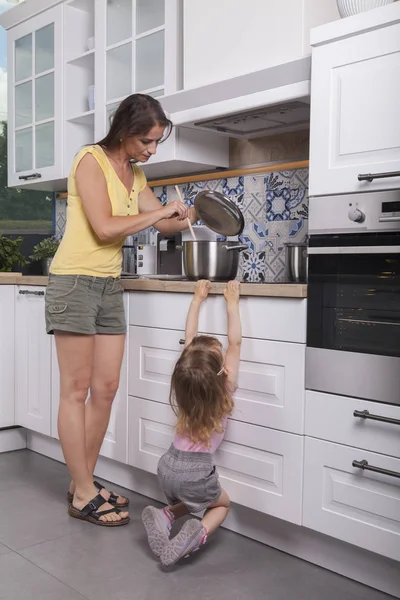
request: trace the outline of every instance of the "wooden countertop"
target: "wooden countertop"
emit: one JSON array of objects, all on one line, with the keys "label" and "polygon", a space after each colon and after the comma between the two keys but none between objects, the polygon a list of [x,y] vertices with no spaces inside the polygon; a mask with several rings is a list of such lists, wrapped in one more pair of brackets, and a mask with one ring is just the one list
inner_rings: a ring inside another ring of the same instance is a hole
[{"label": "wooden countertop", "polygon": [[[265,284],[241,283],[241,296],[277,297],[296,298],[302,299],[307,297],[307,284],[291,284],[287,283]],[[143,291],[183,293],[193,293],[195,286],[195,282],[187,281],[172,281],[149,279],[122,279],[121,283],[124,289],[130,291]],[[0,274],[0,284],[35,286],[47,286],[48,278],[44,276],[23,276],[11,273],[9,274]],[[223,294],[226,284],[224,283],[216,282],[211,284],[210,294]]]}]

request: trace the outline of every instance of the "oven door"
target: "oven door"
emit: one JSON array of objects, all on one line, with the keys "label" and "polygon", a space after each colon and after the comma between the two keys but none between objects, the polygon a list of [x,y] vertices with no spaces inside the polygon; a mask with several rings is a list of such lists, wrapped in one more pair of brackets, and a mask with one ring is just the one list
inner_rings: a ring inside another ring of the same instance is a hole
[{"label": "oven door", "polygon": [[312,236],[310,240],[309,258],[306,385],[308,389],[396,404],[400,404],[400,232],[392,233],[373,233]]}]

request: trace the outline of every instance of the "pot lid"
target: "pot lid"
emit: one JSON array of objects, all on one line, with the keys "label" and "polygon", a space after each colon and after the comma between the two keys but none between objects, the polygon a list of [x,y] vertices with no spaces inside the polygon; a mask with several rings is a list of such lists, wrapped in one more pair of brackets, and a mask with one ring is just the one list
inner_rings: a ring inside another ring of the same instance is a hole
[{"label": "pot lid", "polygon": [[196,211],[200,218],[207,227],[215,232],[225,236],[234,236],[239,234],[243,231],[245,223],[243,215],[239,208],[235,205],[233,201],[219,192],[207,190],[203,190],[197,194],[194,204]]}]

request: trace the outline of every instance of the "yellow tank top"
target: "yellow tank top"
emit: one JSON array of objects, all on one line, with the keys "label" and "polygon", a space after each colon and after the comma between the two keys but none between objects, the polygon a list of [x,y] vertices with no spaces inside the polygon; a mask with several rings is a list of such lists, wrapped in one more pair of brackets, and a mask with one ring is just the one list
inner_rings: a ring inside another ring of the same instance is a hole
[{"label": "yellow tank top", "polygon": [[77,190],[75,174],[77,167],[84,156],[89,153],[96,159],[104,174],[111,203],[113,216],[120,216],[135,215],[139,213],[138,200],[139,193],[146,187],[146,177],[141,168],[133,164],[134,176],[133,188],[130,195],[110,163],[107,156],[100,146],[94,145],[82,149],[76,156],[68,180],[67,216],[65,233],[51,265],[50,272],[54,274],[78,274],[105,277],[117,277],[121,274],[122,258],[122,248],[125,238],[102,241],[97,238],[85,214],[82,203]]}]

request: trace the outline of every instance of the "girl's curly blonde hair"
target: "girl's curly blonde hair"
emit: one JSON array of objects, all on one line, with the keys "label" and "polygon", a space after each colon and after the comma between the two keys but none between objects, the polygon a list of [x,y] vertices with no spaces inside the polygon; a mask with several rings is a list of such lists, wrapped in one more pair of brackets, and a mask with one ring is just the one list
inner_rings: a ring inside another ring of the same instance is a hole
[{"label": "girl's curly blonde hair", "polygon": [[170,404],[177,418],[176,432],[180,435],[188,436],[194,443],[209,444],[212,433],[217,432],[222,434],[221,420],[232,413],[234,403],[230,392],[226,373],[223,369],[223,358],[220,342],[215,338],[208,336],[201,335],[194,338],[192,342],[185,348],[175,366],[171,381]]}]

